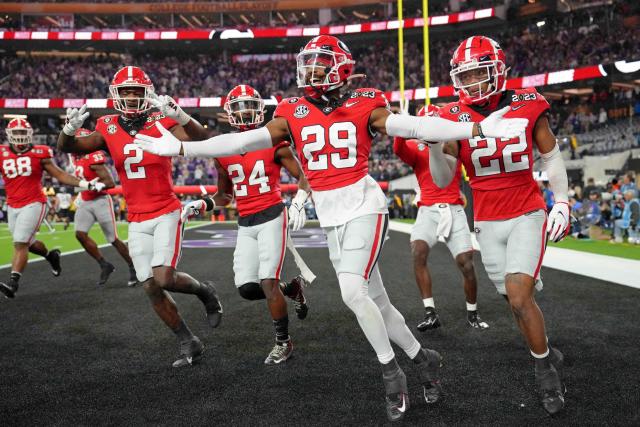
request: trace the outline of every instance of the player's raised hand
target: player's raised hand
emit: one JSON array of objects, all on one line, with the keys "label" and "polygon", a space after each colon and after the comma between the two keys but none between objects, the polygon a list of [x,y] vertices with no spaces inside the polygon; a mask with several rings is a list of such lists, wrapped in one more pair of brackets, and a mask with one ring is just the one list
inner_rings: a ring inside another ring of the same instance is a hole
[{"label": "player's raised hand", "polygon": [[564,202],[556,202],[548,216],[547,228],[548,238],[554,242],[557,242],[561,240],[568,234],[570,225],[570,209],[568,203]]},{"label": "player's raised hand", "polygon": [[206,204],[204,200],[198,200],[187,203],[182,209],[181,212],[181,219],[183,223],[184,223],[193,218],[197,216],[202,212],[206,210]]},{"label": "player's raised hand", "polygon": [[299,189],[291,204],[288,211],[289,217],[289,223],[292,231],[297,231],[303,228],[306,222],[306,213],[304,205],[308,196],[307,192],[301,189]]},{"label": "player's raised hand", "polygon": [[81,128],[85,120],[89,117],[90,113],[87,111],[87,105],[85,104],[78,108],[67,108],[66,113],[65,126],[64,124],[63,131],[67,136],[75,136],[75,132],[80,128]]},{"label": "player's raised hand", "polygon": [[528,124],[528,119],[520,118],[505,118],[503,117],[512,107],[508,106],[496,111],[484,119],[480,124],[481,130],[481,134],[488,138],[496,138],[509,139],[517,137],[524,132]]},{"label": "player's raised hand", "polygon": [[161,156],[171,157],[179,155],[182,147],[181,141],[177,138],[159,122],[155,123],[161,135],[160,137],[154,137],[138,133],[133,142],[143,150],[150,153]]},{"label": "player's raised hand", "polygon": [[154,92],[150,92],[147,96],[147,99],[152,106],[160,111],[164,115],[176,121],[183,126],[187,124],[192,118],[186,113],[185,113],[175,100],[171,97],[167,95],[158,95]]}]

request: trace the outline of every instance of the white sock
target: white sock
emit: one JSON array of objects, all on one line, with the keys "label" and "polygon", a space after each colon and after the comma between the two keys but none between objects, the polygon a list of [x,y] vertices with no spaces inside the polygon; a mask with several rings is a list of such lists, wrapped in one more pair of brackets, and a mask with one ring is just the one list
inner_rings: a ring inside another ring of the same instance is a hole
[{"label": "white sock", "polygon": [[371,274],[369,284],[369,294],[380,310],[390,340],[403,349],[412,360],[420,350],[421,346],[408,327],[403,316],[391,303],[384,287],[378,267],[376,266]]},{"label": "white sock", "polygon": [[467,302],[466,303],[467,311],[476,311],[477,309],[477,303],[472,304]]},{"label": "white sock", "polygon": [[429,298],[426,298],[422,300],[425,308],[432,307],[430,308],[435,308],[434,299],[433,297]]},{"label": "white sock", "polygon": [[363,276],[351,273],[339,273],[338,278],[343,301],[356,316],[358,322],[364,334],[376,353],[380,362],[384,364],[389,362],[395,356],[390,342],[385,323],[379,308],[368,295],[368,286]]},{"label": "white sock", "polygon": [[535,358],[537,359],[541,359],[546,358],[549,354],[549,350],[548,347],[544,354],[537,354],[530,350],[531,355]]}]

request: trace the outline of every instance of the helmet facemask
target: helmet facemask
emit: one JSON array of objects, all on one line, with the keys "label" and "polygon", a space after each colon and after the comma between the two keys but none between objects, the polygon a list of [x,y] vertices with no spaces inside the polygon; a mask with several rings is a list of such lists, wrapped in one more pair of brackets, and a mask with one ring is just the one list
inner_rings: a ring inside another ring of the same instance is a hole
[{"label": "helmet facemask", "polygon": [[9,144],[13,147],[16,152],[22,152],[27,151],[29,146],[32,144],[33,134],[33,128],[20,127],[22,128],[7,128],[6,132],[8,139]]},{"label": "helmet facemask", "polygon": [[[154,92],[153,86],[140,85],[139,83],[123,83],[125,84],[110,85],[109,89],[111,97],[113,100],[114,108],[126,115],[138,115],[151,109],[153,107],[148,100],[148,95]],[[123,91],[130,91],[133,89],[140,89],[138,96],[132,96],[120,93]]]},{"label": "helmet facemask", "polygon": [[344,53],[336,53],[328,49],[316,48],[318,49],[303,50],[297,56],[297,84],[299,88],[311,88],[319,92],[327,92],[343,86],[344,82],[339,73],[339,70],[342,65],[354,64],[356,62],[350,59]]},{"label": "helmet facemask", "polygon": [[506,69],[504,63],[499,60],[492,60],[478,61],[474,60],[467,62],[458,64],[451,70],[450,75],[455,89],[462,92],[473,104],[480,103],[490,98],[493,95],[504,90],[506,83]]},{"label": "helmet facemask", "polygon": [[256,128],[264,122],[264,102],[261,98],[246,96],[242,96],[226,102],[224,108],[227,113],[229,122],[230,125],[239,129],[244,130]]}]

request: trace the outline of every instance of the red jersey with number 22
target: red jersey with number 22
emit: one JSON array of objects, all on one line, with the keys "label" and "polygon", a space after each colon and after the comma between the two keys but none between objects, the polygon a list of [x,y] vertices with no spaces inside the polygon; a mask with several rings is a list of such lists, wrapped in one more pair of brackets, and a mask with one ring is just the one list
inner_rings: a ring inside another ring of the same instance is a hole
[{"label": "red jersey with number 22", "polygon": [[280,186],[280,177],[281,165],[275,161],[276,150],[289,144],[283,143],[272,148],[247,153],[243,155],[237,155],[216,159],[226,172],[233,184],[235,200],[240,216],[246,216],[257,213],[282,202]]},{"label": "red jersey with number 22", "polygon": [[7,197],[7,204],[13,208],[19,208],[35,202],[46,203],[46,198],[42,189],[42,179],[43,169],[41,161],[53,157],[53,152],[48,146],[36,145],[24,153],[16,154],[8,145],[0,146],[0,174],[4,180]]},{"label": "red jersey with number 22", "polygon": [[128,209],[127,219],[131,222],[140,222],[152,219],[181,208],[181,203],[173,191],[172,170],[172,161],[170,157],[162,157],[144,151],[132,142],[137,132],[155,137],[161,137],[156,125],[159,121],[167,130],[172,128],[178,123],[158,112],[150,114],[141,128],[129,130],[123,129],[123,119],[118,115],[109,115],[99,118],[96,125],[96,131],[103,136],[119,177]]},{"label": "red jersey with number 22", "polygon": [[[545,208],[545,204],[538,186],[533,177],[534,156],[533,151],[533,131],[538,120],[549,108],[548,102],[533,87],[519,90],[505,92],[496,110],[510,104],[511,110],[505,114],[505,118],[527,118],[529,122],[525,132],[517,138],[510,139],[476,138],[459,141],[459,157],[463,163],[469,177],[473,195],[474,209],[474,219],[480,221],[510,219],[532,211]],[[458,101],[441,107],[439,116],[454,121],[467,121],[480,122],[489,112],[480,112]]]},{"label": "red jersey with number 22", "polygon": [[368,174],[368,160],[374,135],[369,128],[369,119],[372,111],[378,108],[388,108],[388,103],[383,93],[376,89],[367,88],[351,91],[345,95],[340,104],[329,106],[325,103],[318,104],[307,98],[288,98],[279,103],[274,113],[274,117],[282,117],[287,120],[297,153],[312,190],[325,191],[344,187],[359,181]]},{"label": "red jersey with number 22", "polygon": [[[91,167],[91,166],[105,164],[106,160],[106,154],[102,151],[97,151],[84,155],[77,155],[74,160],[74,173],[77,178],[86,180],[89,181],[99,177]],[[98,192],[97,191],[85,190],[80,193],[81,199],[84,201],[90,201],[107,194],[106,190]]]}]

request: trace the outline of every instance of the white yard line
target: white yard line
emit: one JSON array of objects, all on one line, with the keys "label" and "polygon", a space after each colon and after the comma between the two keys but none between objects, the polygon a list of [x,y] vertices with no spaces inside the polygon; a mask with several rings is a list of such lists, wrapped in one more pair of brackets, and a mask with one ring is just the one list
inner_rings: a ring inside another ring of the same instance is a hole
[{"label": "white yard line", "polygon": [[[640,289],[640,261],[579,251],[548,246],[543,261],[543,266],[614,283]],[[410,234],[413,224],[390,221],[390,230]],[[474,249],[480,250],[473,233],[472,238]]]},{"label": "white yard line", "polygon": [[[61,254],[61,256],[71,255],[72,254],[81,253],[85,251],[84,249],[78,249],[76,250],[68,251]],[[210,225],[215,223],[210,223],[206,222],[208,223],[199,224],[186,228],[185,231],[186,231]],[[30,263],[43,261],[45,260],[42,256],[34,259],[30,259],[28,262]],[[99,248],[109,247],[112,244],[107,243],[105,244],[98,245]],[[12,264],[5,264],[0,266],[0,270],[5,268],[9,268]],[[55,246],[49,249],[55,249]],[[128,242],[125,239],[124,242]]]}]

